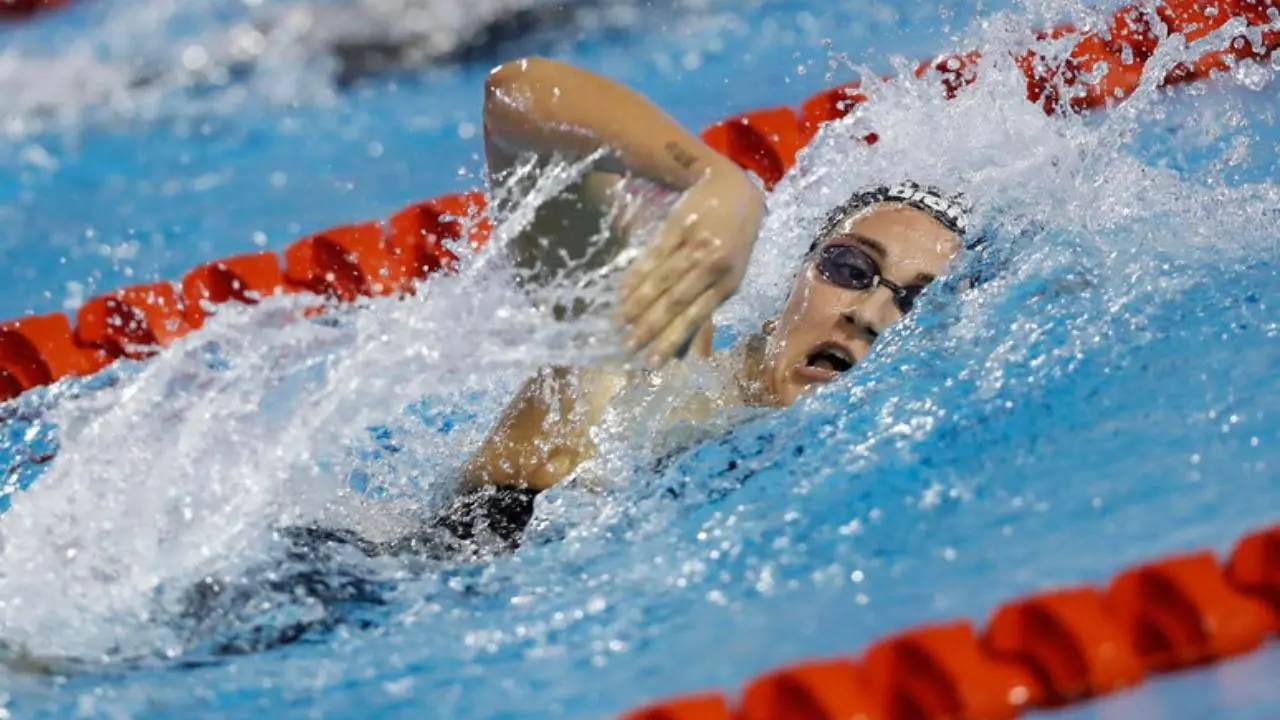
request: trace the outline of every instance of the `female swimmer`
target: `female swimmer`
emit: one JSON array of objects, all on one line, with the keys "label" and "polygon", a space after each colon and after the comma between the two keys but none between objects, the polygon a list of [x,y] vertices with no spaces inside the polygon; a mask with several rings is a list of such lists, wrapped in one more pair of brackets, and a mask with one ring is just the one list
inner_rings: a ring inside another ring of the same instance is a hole
[{"label": "female swimmer", "polygon": [[[730,349],[711,354],[711,315],[741,283],[765,213],[765,197],[750,177],[638,93],[585,70],[547,59],[527,58],[496,67],[486,82],[484,137],[491,190],[529,176],[523,158],[590,162],[580,180],[544,204],[515,244],[516,262],[538,273],[551,273],[575,263],[600,265],[614,258],[658,193],[679,198],[659,220],[658,237],[628,266],[620,285],[617,319],[625,329],[626,350],[647,362],[647,370],[545,368],[523,386],[463,471],[463,491],[489,487],[513,489],[527,498],[575,474],[597,452],[596,429],[639,391],[664,386],[663,401],[677,406],[670,416],[679,420],[706,420],[733,407],[783,407],[818,385],[831,382],[867,356],[878,337],[910,310],[916,298],[961,249],[969,214],[963,199],[906,182],[861,191],[832,211],[806,255],[781,315]],[[686,374],[673,359],[690,347],[721,380],[710,392],[671,395],[671,380]]]},{"label": "female swimmer", "polygon": [[527,59],[500,66],[488,78],[484,111],[485,141],[492,201],[502,213],[502,189],[522,198],[521,181],[537,180],[537,169],[563,159],[588,165],[579,180],[544,203],[513,245],[515,260],[534,280],[571,268],[601,268],[616,262],[637,228],[657,222],[658,235],[625,270],[616,311],[630,351],[650,366],[643,370],[549,367],[526,382],[465,467],[458,497],[410,533],[389,541],[372,541],[351,530],[311,525],[279,529],[291,545],[286,562],[267,564],[239,580],[204,579],[188,592],[186,617],[198,637],[204,624],[236,616],[237,608],[259,607],[263,590],[307,599],[323,612],[284,627],[249,627],[214,652],[241,653],[289,644],[318,631],[351,621],[361,607],[380,604],[383,580],[346,561],[348,547],[369,555],[406,555],[447,560],[515,548],[532,516],[534,495],[572,476],[591,481],[590,464],[611,432],[626,436],[642,415],[670,427],[695,425],[716,432],[737,408],[784,407],[815,387],[833,381],[867,356],[880,334],[911,310],[915,299],[961,249],[968,221],[964,200],[905,182],[861,191],[831,211],[804,256],[785,307],[762,331],[719,353],[711,353],[711,315],[741,282],[765,213],[764,196],[748,176],[635,92],[590,72],[549,60]]}]

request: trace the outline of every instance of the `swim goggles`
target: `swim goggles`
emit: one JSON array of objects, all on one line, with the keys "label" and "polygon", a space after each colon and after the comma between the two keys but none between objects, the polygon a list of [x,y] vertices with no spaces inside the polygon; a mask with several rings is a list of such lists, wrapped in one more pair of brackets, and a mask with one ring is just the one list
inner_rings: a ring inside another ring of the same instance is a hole
[{"label": "swim goggles", "polygon": [[828,244],[819,251],[815,266],[820,276],[833,285],[849,290],[864,291],[885,286],[893,295],[893,302],[902,314],[910,313],[916,299],[926,288],[922,285],[899,285],[885,278],[875,260],[861,248],[848,244]]}]

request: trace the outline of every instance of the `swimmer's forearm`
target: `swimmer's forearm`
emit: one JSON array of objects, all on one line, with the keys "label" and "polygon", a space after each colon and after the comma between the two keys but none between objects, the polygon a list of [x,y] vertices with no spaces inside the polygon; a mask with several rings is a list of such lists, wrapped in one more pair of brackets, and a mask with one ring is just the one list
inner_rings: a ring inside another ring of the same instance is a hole
[{"label": "swimmer's forearm", "polygon": [[586,157],[604,148],[607,152],[595,169],[619,173],[628,171],[677,190],[686,190],[714,171],[740,172],[726,157],[722,157],[642,95],[618,83],[571,65],[540,58],[526,58],[498,66],[487,79],[484,118],[487,138],[509,152],[558,153],[570,160]]}]

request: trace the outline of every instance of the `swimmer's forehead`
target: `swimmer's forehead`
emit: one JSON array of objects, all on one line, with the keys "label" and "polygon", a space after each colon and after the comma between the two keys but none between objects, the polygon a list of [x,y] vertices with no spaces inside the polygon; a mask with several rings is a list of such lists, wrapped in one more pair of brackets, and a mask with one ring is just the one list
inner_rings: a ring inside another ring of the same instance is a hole
[{"label": "swimmer's forehead", "polygon": [[929,213],[902,203],[886,201],[852,212],[836,224],[826,238],[827,241],[842,238],[856,239],[888,255],[899,245],[917,246],[922,243],[937,245],[940,251],[954,252],[960,245],[959,235]]},{"label": "swimmer's forehead", "polygon": [[865,213],[842,222],[821,245],[849,244],[858,246],[870,255],[881,267],[886,276],[904,283],[927,285],[943,274],[951,261],[959,252],[962,243],[957,235],[928,214],[909,207],[899,205],[895,208],[884,208],[884,212]]}]

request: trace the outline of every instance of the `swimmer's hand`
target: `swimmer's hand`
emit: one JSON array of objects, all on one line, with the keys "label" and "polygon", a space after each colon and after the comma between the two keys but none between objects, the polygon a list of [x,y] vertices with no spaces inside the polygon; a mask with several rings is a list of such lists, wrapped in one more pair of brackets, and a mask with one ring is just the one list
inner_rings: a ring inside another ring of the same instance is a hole
[{"label": "swimmer's hand", "polygon": [[651,365],[660,365],[678,353],[709,320],[716,308],[736,291],[743,278],[765,213],[765,196],[744,172],[727,161],[708,170],[704,177],[685,192],[664,221],[656,242],[635,260],[622,279],[618,319],[626,328],[625,349],[632,354],[644,353]]}]

